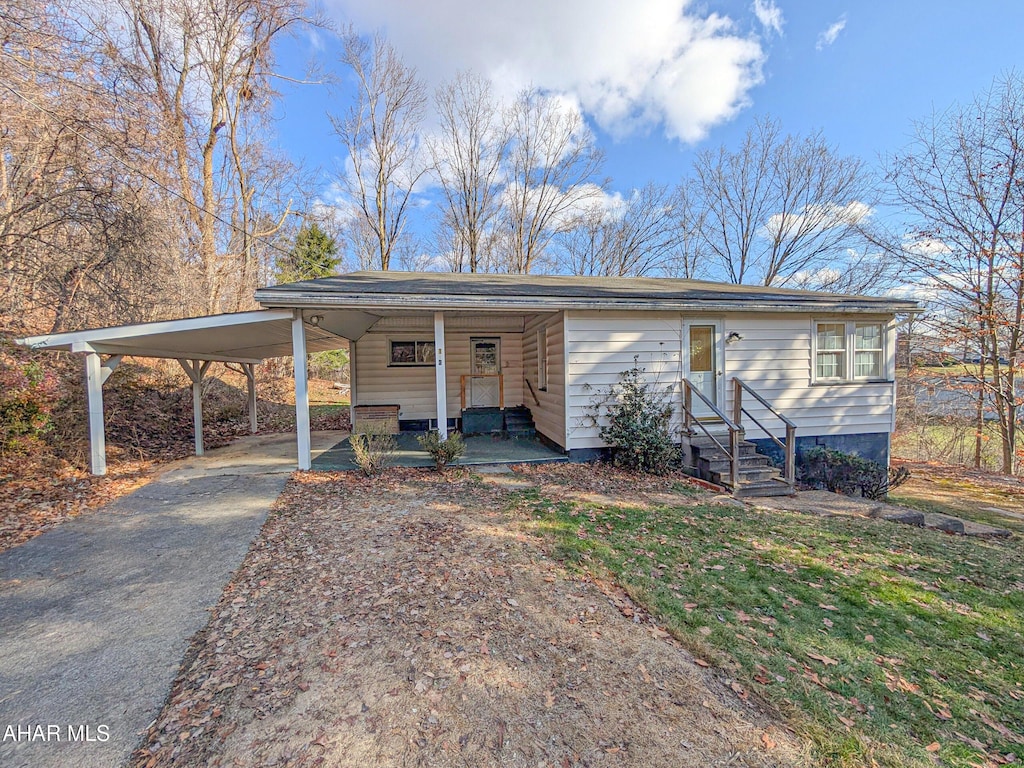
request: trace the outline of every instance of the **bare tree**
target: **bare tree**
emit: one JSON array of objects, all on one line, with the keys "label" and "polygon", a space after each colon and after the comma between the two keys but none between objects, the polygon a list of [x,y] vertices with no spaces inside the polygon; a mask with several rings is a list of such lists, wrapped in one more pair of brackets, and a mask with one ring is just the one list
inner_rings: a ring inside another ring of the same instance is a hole
[{"label": "bare tree", "polygon": [[680,224],[676,198],[666,187],[649,183],[623,200],[613,201],[600,200],[588,206],[569,231],[560,237],[560,244],[565,250],[572,274],[622,277],[664,274],[679,264],[680,252],[687,232]]},{"label": "bare tree", "polygon": [[424,88],[413,69],[406,66],[389,43],[379,34],[370,42],[351,30],[345,35],[342,62],[354,73],[356,84],[355,102],[344,116],[330,116],[335,131],[348,153],[347,166],[340,175],[340,182],[356,212],[359,222],[350,235],[357,239],[354,249],[360,262],[367,261],[372,253],[372,267],[389,270],[397,245],[403,237],[414,188],[429,168],[421,150],[418,132],[426,103]]},{"label": "bare tree", "polygon": [[452,271],[484,271],[494,234],[493,227],[500,210],[501,181],[510,138],[505,116],[493,95],[490,82],[478,74],[466,71],[437,90],[435,103],[440,123],[439,133],[427,141],[444,200],[440,229],[442,250],[449,255]]},{"label": "bare tree", "polygon": [[[258,144],[274,95],[271,85],[274,42],[287,30],[306,22],[300,0],[239,0],[226,6],[218,0],[117,0],[113,5],[84,5],[78,10],[91,21],[116,72],[130,84],[121,103],[124,109],[136,108],[132,102],[155,107],[155,121],[147,114],[139,114],[161,138],[174,181],[173,193],[182,201],[182,223],[186,226],[185,257],[195,259],[201,278],[200,295],[205,311],[220,311],[238,306],[239,298],[224,295],[226,276],[250,275],[256,270],[253,238],[268,237],[280,226],[287,211],[270,212],[257,209],[251,178],[253,161],[262,153],[249,151]],[[254,227],[259,219],[261,232]]]},{"label": "bare tree", "polygon": [[860,159],[841,156],[817,133],[805,138],[782,134],[780,123],[763,118],[748,131],[739,150],[733,153],[724,148],[700,153],[695,162],[696,181],[705,209],[704,240],[718,268],[730,282],[744,284],[787,285],[822,267],[843,269],[849,247],[860,244],[859,224],[871,211],[872,195]]},{"label": "bare tree", "polygon": [[502,269],[512,273],[529,273],[536,265],[556,235],[571,229],[577,215],[584,206],[600,194],[601,189],[593,180],[604,161],[578,109],[536,89],[522,92],[508,110],[511,139],[502,204],[501,235],[504,254]]},{"label": "bare tree", "polygon": [[153,255],[165,222],[163,205],[146,193],[143,177],[134,169],[154,147],[144,128],[118,114],[112,90],[119,83],[82,74],[94,72],[96,54],[82,37],[79,26],[41,0],[13,0],[0,15],[0,180],[0,252],[4,278],[0,290],[0,313],[10,322],[60,331],[73,320],[149,319],[158,301],[158,291],[138,291],[136,286],[167,275]]},{"label": "bare tree", "polygon": [[916,278],[936,295],[932,319],[937,333],[951,344],[968,343],[979,365],[965,370],[977,389],[978,455],[987,404],[994,410],[1000,433],[1003,472],[1014,473],[1019,469],[1018,441],[1020,409],[1024,401],[1018,375],[1024,362],[1022,323],[1024,316],[1024,79],[1013,73],[994,83],[990,90],[965,107],[954,108],[917,125],[914,140],[905,153],[888,160],[888,175],[894,199],[914,221],[911,233],[888,239],[890,251],[900,259],[909,278]]}]

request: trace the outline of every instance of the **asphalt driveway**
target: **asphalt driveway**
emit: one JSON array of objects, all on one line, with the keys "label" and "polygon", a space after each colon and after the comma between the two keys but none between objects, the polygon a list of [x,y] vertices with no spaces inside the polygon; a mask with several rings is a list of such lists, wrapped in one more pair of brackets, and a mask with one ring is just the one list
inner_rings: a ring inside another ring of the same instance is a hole
[{"label": "asphalt driveway", "polygon": [[255,473],[170,473],[88,517],[76,519],[0,555],[0,767],[20,768],[117,766],[126,760],[163,703],[191,637],[204,626],[227,581],[242,560],[289,476],[285,472],[267,473],[256,468]]}]

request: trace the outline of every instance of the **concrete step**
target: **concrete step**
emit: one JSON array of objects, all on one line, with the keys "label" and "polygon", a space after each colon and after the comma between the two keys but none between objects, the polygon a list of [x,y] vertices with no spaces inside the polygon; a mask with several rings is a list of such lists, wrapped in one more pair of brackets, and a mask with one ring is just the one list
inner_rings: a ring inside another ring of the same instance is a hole
[{"label": "concrete step", "polygon": [[[739,473],[739,481],[741,484],[747,482],[757,482],[780,478],[781,475],[777,469],[770,467],[764,467],[759,469],[741,469]],[[710,472],[711,482],[721,485],[730,485],[730,475],[728,470],[720,472]]]},{"label": "concrete step", "polygon": [[[697,458],[696,466],[702,471],[728,473],[731,467],[731,460],[721,452],[707,456],[702,455]],[[770,466],[770,458],[761,453],[751,455],[740,455],[739,460],[740,471],[747,469],[759,469]]]},{"label": "concrete step", "polygon": [[748,483],[741,483],[737,488],[733,489],[733,496],[740,498],[786,496],[793,495],[796,491],[786,482],[780,478],[771,480]]}]

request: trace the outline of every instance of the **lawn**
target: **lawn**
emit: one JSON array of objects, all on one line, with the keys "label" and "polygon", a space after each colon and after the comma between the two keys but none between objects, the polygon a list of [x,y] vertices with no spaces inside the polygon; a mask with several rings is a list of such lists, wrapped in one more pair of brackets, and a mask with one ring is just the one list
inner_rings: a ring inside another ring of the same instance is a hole
[{"label": "lawn", "polygon": [[719,668],[740,699],[752,696],[779,710],[799,733],[813,741],[816,762],[829,765],[986,766],[1018,761],[1024,750],[1024,560],[1018,538],[1000,542],[969,539],[868,519],[819,517],[710,503],[703,497],[661,505],[621,505],[613,499],[593,501],[559,493],[556,485],[520,491],[512,506],[574,568],[617,581],[705,664]]}]

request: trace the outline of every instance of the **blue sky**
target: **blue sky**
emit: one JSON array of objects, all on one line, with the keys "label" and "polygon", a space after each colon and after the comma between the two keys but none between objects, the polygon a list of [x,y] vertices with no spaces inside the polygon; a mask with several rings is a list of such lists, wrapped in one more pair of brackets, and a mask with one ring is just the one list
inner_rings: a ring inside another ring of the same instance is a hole
[{"label": "blue sky", "polygon": [[[605,174],[612,178],[611,190],[625,194],[649,181],[672,184],[688,173],[694,152],[723,145],[735,148],[752,120],[770,114],[789,132],[803,134],[818,130],[844,154],[858,155],[871,164],[906,145],[913,123],[987,89],[995,77],[1024,66],[1020,36],[1024,29],[1024,0],[976,0],[970,2],[903,0],[843,2],[828,0],[713,0],[689,3],[678,0],[522,0],[515,4],[490,0],[435,0],[417,4],[404,0],[326,0],[325,11],[339,27],[349,22],[366,34],[379,28],[432,87],[461,69],[472,68],[491,77],[499,91],[511,93],[529,83],[577,98],[606,156]],[[329,93],[325,86],[282,84],[276,129],[279,149],[320,172],[324,193],[343,156],[325,113],[344,111],[343,92]],[[326,33],[304,34],[283,43],[278,51],[279,71],[299,77],[310,57],[344,77],[337,60],[338,41]]]}]

